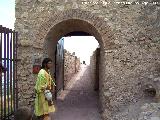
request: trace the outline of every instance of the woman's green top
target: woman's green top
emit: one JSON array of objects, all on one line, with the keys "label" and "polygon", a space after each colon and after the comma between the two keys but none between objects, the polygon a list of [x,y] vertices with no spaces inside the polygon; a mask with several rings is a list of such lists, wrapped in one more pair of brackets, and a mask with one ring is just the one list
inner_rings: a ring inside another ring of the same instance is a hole
[{"label": "woman's green top", "polygon": [[44,91],[47,87],[48,86],[51,90],[51,86],[54,85],[55,85],[52,79],[50,74],[49,74],[43,69],[41,69],[38,74],[38,75],[35,87],[36,92],[35,105],[35,115],[37,116],[46,115],[44,114],[49,114],[51,112],[55,112],[55,108],[54,105],[50,106],[48,105],[48,101],[46,100],[44,95]]}]

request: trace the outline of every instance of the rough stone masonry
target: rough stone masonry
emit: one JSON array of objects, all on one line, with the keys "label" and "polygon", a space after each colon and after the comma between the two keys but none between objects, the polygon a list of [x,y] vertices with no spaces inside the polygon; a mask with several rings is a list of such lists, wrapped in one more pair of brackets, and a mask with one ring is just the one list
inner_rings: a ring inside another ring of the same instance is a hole
[{"label": "rough stone masonry", "polygon": [[69,82],[74,75],[75,74],[80,70],[80,58],[78,58],[78,57],[73,54],[75,53],[70,53],[70,52],[64,49],[64,86]]},{"label": "rough stone masonry", "polygon": [[[29,105],[33,103],[33,87],[35,84],[35,77],[32,73],[33,59],[36,57],[42,57],[49,56],[54,60],[56,44],[59,39],[68,33],[75,31],[83,31],[95,36],[100,45],[100,65],[99,72],[100,76],[99,87],[100,102],[102,107],[102,118],[105,120],[137,120],[138,113],[132,114],[133,111],[138,112],[139,108],[135,106],[137,103],[141,103],[143,100],[145,86],[148,84],[152,85],[156,90],[156,97],[159,98],[160,78],[160,5],[159,0],[127,0],[130,3],[125,3],[126,0],[16,0],[16,15],[15,29],[19,32],[18,51],[18,79],[19,105]],[[54,74],[54,68],[51,73]]]}]

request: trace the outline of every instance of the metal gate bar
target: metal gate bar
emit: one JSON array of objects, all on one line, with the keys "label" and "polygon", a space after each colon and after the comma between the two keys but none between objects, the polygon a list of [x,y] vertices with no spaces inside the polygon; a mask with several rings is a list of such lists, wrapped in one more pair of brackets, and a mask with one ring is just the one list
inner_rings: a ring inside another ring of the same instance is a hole
[{"label": "metal gate bar", "polygon": [[4,120],[9,119],[10,117],[18,107],[18,100],[17,83],[17,66],[16,62],[17,58],[17,45],[18,35],[15,31],[4,27],[0,25],[0,62],[3,63],[4,67],[6,67],[7,68],[5,73],[1,74],[0,72],[0,118]]}]

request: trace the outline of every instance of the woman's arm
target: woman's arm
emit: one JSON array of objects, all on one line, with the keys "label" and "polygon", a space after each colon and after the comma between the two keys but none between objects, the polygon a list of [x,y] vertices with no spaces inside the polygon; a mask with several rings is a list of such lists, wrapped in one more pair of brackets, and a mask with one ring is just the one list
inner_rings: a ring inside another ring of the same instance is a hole
[{"label": "woman's arm", "polygon": [[47,87],[47,83],[44,75],[43,74],[39,74],[41,75],[38,75],[35,88],[38,93],[43,92],[44,92],[44,91]]}]

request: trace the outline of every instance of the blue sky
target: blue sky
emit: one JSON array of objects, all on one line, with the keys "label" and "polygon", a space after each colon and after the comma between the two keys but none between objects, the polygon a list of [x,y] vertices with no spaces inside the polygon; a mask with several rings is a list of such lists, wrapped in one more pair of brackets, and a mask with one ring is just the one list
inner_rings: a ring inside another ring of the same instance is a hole
[{"label": "blue sky", "polygon": [[15,0],[0,0],[0,25],[1,25],[8,28],[13,29],[14,29],[15,15]]}]

